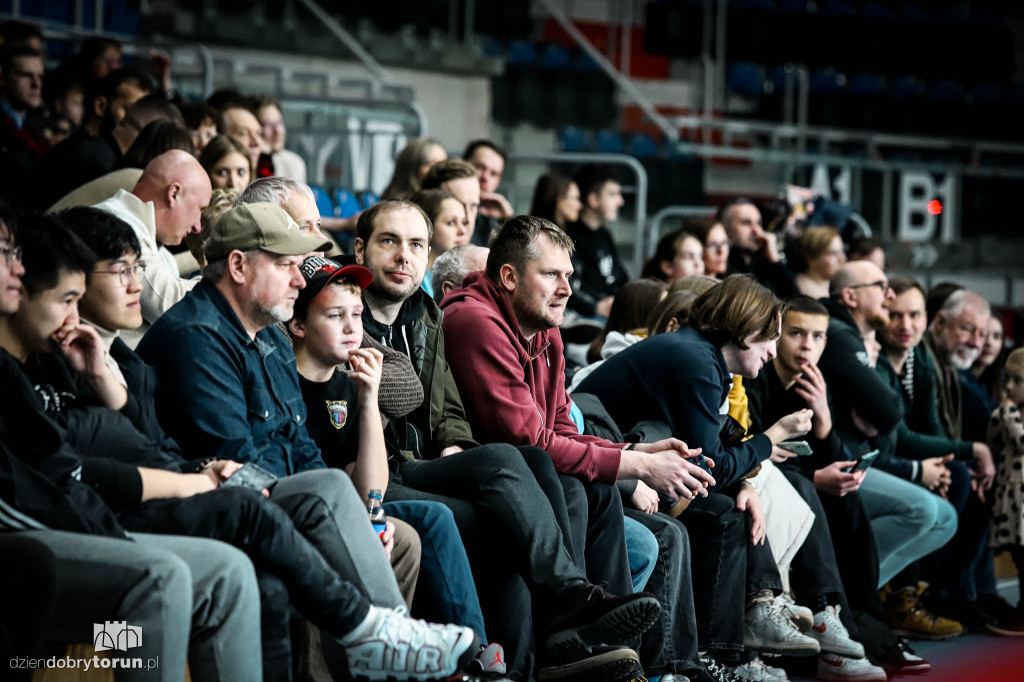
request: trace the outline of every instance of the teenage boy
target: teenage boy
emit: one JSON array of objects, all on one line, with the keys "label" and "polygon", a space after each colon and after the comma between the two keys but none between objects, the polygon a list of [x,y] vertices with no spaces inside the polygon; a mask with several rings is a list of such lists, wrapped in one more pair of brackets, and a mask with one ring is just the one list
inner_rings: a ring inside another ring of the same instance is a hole
[{"label": "teenage boy", "polygon": [[[131,530],[211,536],[238,545],[256,560],[263,606],[262,631],[264,674],[275,679],[287,679],[291,669],[287,608],[291,600],[302,614],[342,641],[353,673],[372,674],[373,665],[359,660],[380,642],[356,642],[346,636],[359,628],[359,614],[364,610],[377,625],[393,620],[396,628],[410,624],[399,609],[366,607],[365,593],[381,602],[378,595],[345,579],[349,569],[326,551],[314,547],[302,533],[319,533],[314,516],[324,516],[315,504],[306,506],[310,516],[298,515],[294,524],[283,508],[258,493],[241,488],[219,489],[217,483],[234,475],[241,465],[230,461],[212,461],[197,473],[176,473],[195,469],[156,423],[152,391],[154,380],[147,366],[116,337],[120,330],[141,325],[139,306],[140,245],[126,224],[98,210],[81,208],[59,214],[101,257],[82,300],[83,312],[97,325],[103,325],[103,336],[110,341],[114,357],[107,356],[106,371],[129,389],[129,400],[119,414],[102,409],[94,393],[76,388],[77,373],[55,354],[35,353],[26,364],[41,388],[51,387],[50,395],[63,395],[62,410],[54,402],[51,409],[84,456],[105,460],[113,458],[165,470],[158,473],[146,471],[188,491],[212,492],[190,496],[186,504],[175,498],[141,505],[125,503],[119,518]],[[338,539],[366,555],[376,571],[387,571],[379,540],[356,520],[351,518]],[[450,644],[437,634],[456,631],[435,628],[422,631],[432,646]],[[45,228],[68,244],[83,245],[75,237],[52,226]],[[38,277],[46,270],[37,254],[30,253]],[[457,659],[470,650],[459,641]],[[433,672],[446,671],[454,659]],[[462,628],[459,638],[472,637]],[[359,502],[348,509],[356,515]]]},{"label": "teenage boy", "polygon": [[846,594],[858,610],[864,610],[864,603],[874,603],[880,618],[881,608],[877,601],[877,563],[873,537],[857,491],[865,473],[846,471],[853,464],[832,428],[830,395],[817,363],[827,343],[829,313],[821,303],[803,295],[789,300],[783,318],[777,356],[752,380],[745,383],[751,427],[753,432],[796,410],[813,409],[812,428],[803,438],[812,449],[811,455],[782,460],[778,467],[815,513],[815,521],[807,540],[792,562],[792,585],[797,600],[815,612],[815,625],[821,626],[830,610],[838,612],[843,622],[835,628],[813,629],[807,634],[820,640],[823,652],[819,660],[819,676],[828,679],[865,679],[885,673],[834,644],[834,634],[847,624],[855,637],[863,638],[872,658],[887,660],[884,647],[876,644],[876,630],[882,634],[881,643],[895,649],[896,638],[877,620],[861,631],[855,626],[868,616],[859,614],[855,620],[848,607],[839,612],[838,606],[846,604]]},{"label": "teenage boy", "polygon": [[[261,677],[260,655],[254,643],[259,640],[259,604],[252,563],[238,550],[211,540],[137,533],[129,536],[96,489],[117,478],[130,484],[139,498],[154,495],[154,486],[144,487],[141,471],[99,466],[83,460],[64,441],[62,429],[46,415],[44,399],[23,371],[29,350],[19,338],[12,317],[26,302],[35,309],[35,323],[47,325],[50,333],[33,335],[43,351],[66,341],[65,353],[81,358],[91,339],[76,323],[75,304],[85,287],[85,269],[92,267],[88,249],[69,242],[44,257],[50,272],[45,284],[22,279],[26,273],[9,214],[0,204],[0,365],[0,458],[4,485],[0,488],[0,527],[44,544],[57,557],[56,594],[62,607],[46,627],[50,638],[76,642],[92,641],[94,621],[122,620],[145,629],[146,636],[132,654],[161,660],[157,680],[182,679],[189,650],[194,677],[205,680],[249,680]],[[153,672],[122,669],[117,672],[119,682],[153,679]],[[94,362],[91,369],[102,372]]]},{"label": "teenage boy", "polygon": [[577,172],[574,179],[579,189],[583,204],[578,221],[565,227],[574,244],[572,286],[574,294],[568,308],[585,317],[608,317],[616,292],[630,279],[620,261],[614,238],[607,225],[617,219],[619,210],[624,203],[620,184],[608,167],[588,163]]}]

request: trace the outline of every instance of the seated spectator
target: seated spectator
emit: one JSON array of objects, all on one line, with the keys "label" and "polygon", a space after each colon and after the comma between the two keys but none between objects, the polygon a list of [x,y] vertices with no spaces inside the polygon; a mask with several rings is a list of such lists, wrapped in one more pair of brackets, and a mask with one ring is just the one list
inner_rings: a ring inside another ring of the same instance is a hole
[{"label": "seated spectator", "polygon": [[175,106],[159,96],[146,96],[130,106],[123,119],[108,132],[98,136],[79,139],[73,136],[47,154],[34,179],[34,203],[40,207],[50,207],[66,195],[90,181],[110,172],[135,141],[140,131],[154,121],[165,120],[181,125],[182,121],[180,113]]},{"label": "seated spectator", "polygon": [[182,150],[195,157],[195,149],[189,132],[179,124],[171,121],[158,120],[148,124],[141,131],[124,155],[115,163],[114,170],[126,168],[132,168],[142,170],[156,157],[170,150]]},{"label": "seated spectator", "polygon": [[690,220],[684,222],[683,230],[694,234],[701,241],[703,248],[704,270],[705,275],[721,279],[728,275],[728,265],[730,254],[730,243],[722,224],[710,218],[699,218]]},{"label": "seated spectator", "polygon": [[878,239],[871,237],[863,237],[853,241],[850,246],[848,256],[848,260],[852,261],[861,260],[866,260],[871,262],[884,272],[886,268],[886,256],[885,251],[881,243]]},{"label": "seated spectator", "polygon": [[[342,506],[341,488],[323,498],[295,499],[294,480],[282,479],[268,484],[264,490],[218,490],[220,482],[235,476],[241,465],[227,461],[214,462],[195,473],[178,473],[191,469],[156,424],[151,391],[152,377],[138,379],[146,366],[124,346],[112,350],[119,356],[117,375],[109,364],[97,361],[98,344],[104,344],[95,330],[80,323],[75,301],[57,316],[47,306],[48,292],[59,291],[63,302],[86,273],[75,271],[66,251],[77,251],[80,266],[93,257],[89,248],[52,218],[37,224],[27,248],[26,284],[33,293],[15,316],[10,339],[20,342],[19,350],[31,351],[23,365],[43,396],[64,393],[68,398],[59,405],[50,402],[46,412],[64,429],[66,438],[90,467],[98,460],[126,474],[134,467],[142,480],[142,505],[131,498],[132,488],[121,482],[98,488],[102,495],[121,504],[119,519],[129,531],[203,536],[235,543],[258,564],[263,601],[261,631],[265,675],[279,679],[288,675],[291,665],[288,637],[289,599],[349,650],[349,669],[353,674],[391,668],[392,662],[361,661],[360,651],[381,646],[375,633],[356,643],[351,636],[368,617],[367,625],[390,620],[406,628],[413,623],[401,614],[373,608],[359,587],[340,577],[324,556],[331,548],[311,544],[304,535],[316,535],[318,521],[310,521],[311,507]],[[139,249],[131,228],[102,212],[82,208],[60,216],[78,224],[94,239],[101,230],[109,248],[120,256],[108,265],[117,269],[91,273],[118,277],[103,278],[102,289],[86,303],[91,313],[108,324],[107,335],[114,340],[120,323],[138,325],[142,318],[129,302],[139,291],[133,271]],[[473,636],[469,629],[424,626],[419,633],[435,647],[450,649],[450,660],[434,661],[434,675],[452,672],[471,657]],[[117,413],[109,386],[126,381],[131,377],[133,407]],[[38,339],[59,338],[59,351],[49,354]],[[373,543],[374,536],[358,525],[356,532]],[[355,540],[342,533],[339,545]],[[47,290],[46,283],[56,279],[56,288]],[[127,285],[123,284],[122,268],[128,272]],[[426,668],[427,660],[419,660],[415,667]]]},{"label": "seated spectator", "polygon": [[178,265],[180,276],[190,278],[203,269],[206,264],[206,259],[203,249],[203,244],[210,233],[211,228],[224,213],[233,208],[238,198],[238,193],[230,190],[212,190],[210,204],[202,210],[200,220],[201,228],[199,234],[191,233],[185,236],[184,241],[188,248],[188,252],[183,252],[175,255],[175,260]]},{"label": "seated spectator", "polygon": [[486,266],[486,260],[489,249],[471,244],[465,244],[451,249],[447,251],[435,261],[432,276],[433,300],[439,304],[444,297],[453,290],[462,287],[466,275],[470,273],[483,270]]},{"label": "seated spectator", "polygon": [[255,112],[262,129],[263,137],[269,146],[273,165],[274,175],[288,178],[304,185],[307,181],[307,171],[305,161],[297,154],[285,148],[286,134],[287,132],[281,108],[280,103],[271,98],[264,98],[257,102]]},{"label": "seated spectator", "polygon": [[728,273],[749,273],[779,296],[786,297],[796,293],[792,274],[785,266],[776,233],[767,232],[763,229],[760,209],[750,199],[740,198],[728,202],[720,208],[716,219],[723,225],[730,244]]},{"label": "seated spectator", "polygon": [[84,90],[81,84],[76,80],[60,73],[50,74],[44,89],[44,99],[50,114],[45,133],[51,148],[62,142],[78,130],[83,123],[84,111]]},{"label": "seated spectator", "polygon": [[546,173],[538,179],[531,204],[529,214],[538,217],[548,220],[564,230],[568,224],[578,221],[582,205],[579,188],[572,179],[556,173]]},{"label": "seated spectator", "polygon": [[137,332],[125,335],[128,346],[134,347],[148,328],[167,310],[181,300],[196,284],[180,278],[176,262],[166,247],[179,244],[188,233],[199,231],[201,210],[210,203],[211,189],[208,177],[194,157],[176,149],[159,156],[147,166],[132,192],[122,190],[96,207],[115,215],[131,225],[142,246],[142,259],[147,268],[141,301],[144,324]]},{"label": "seated spectator", "polygon": [[1002,375],[1003,368],[1010,350],[1005,343],[1005,333],[1003,319],[997,314],[993,314],[989,322],[989,327],[984,346],[978,358],[972,366],[971,371],[989,398],[1000,403],[1004,397]]},{"label": "seated spectator", "polygon": [[3,173],[0,177],[4,196],[15,201],[24,201],[26,177],[32,174],[39,165],[40,158],[50,147],[43,133],[27,120],[30,113],[41,106],[44,72],[43,57],[41,53],[27,46],[4,46],[0,53],[0,115],[0,149],[4,155]]},{"label": "seated spectator", "polygon": [[255,180],[238,196],[236,204],[259,203],[270,203],[280,206],[295,222],[303,234],[326,240],[331,243],[331,248],[324,254],[331,257],[341,255],[341,251],[333,239],[322,230],[323,219],[320,215],[313,192],[308,186],[283,177],[274,176]]},{"label": "seated spectator", "polygon": [[196,103],[186,103],[179,105],[186,127],[190,132],[197,155],[201,154],[208,143],[218,135],[218,131],[222,126],[220,115],[215,108],[206,103],[200,102]]},{"label": "seated spectator", "polygon": [[465,208],[468,225],[472,226],[477,224],[477,216],[480,205],[480,186],[475,168],[467,162],[459,159],[447,159],[434,164],[422,179],[422,189],[440,189],[448,191],[455,195],[463,204]]},{"label": "seated spectator", "polygon": [[704,249],[700,240],[691,233],[680,230],[664,236],[659,240],[652,258],[646,262],[641,273],[642,277],[653,278],[669,284],[689,275],[703,275],[705,271],[704,260]]},{"label": "seated spectator", "polygon": [[422,188],[422,181],[432,166],[448,158],[447,153],[440,142],[432,138],[412,139],[399,154],[395,161],[395,169],[391,180],[380,197],[385,200],[406,200]]},{"label": "seated spectator", "polygon": [[254,177],[252,163],[248,151],[238,139],[229,135],[219,135],[209,142],[198,157],[199,162],[208,175],[213,189],[230,190],[240,193],[247,187]]},{"label": "seated spectator", "polygon": [[9,20],[0,25],[0,45],[9,46],[27,46],[40,53],[44,52],[44,47],[42,31],[38,25],[31,23],[14,20]]},{"label": "seated spectator", "polygon": [[609,315],[614,295],[629,278],[619,258],[614,239],[607,225],[617,219],[619,210],[624,202],[621,192],[621,186],[609,168],[592,164],[581,167],[574,179],[579,189],[583,204],[578,221],[566,224],[565,231],[574,242],[572,296],[569,300],[569,309],[582,316],[605,318]]},{"label": "seated spectator", "polygon": [[[466,421],[459,392],[449,371],[440,311],[420,286],[431,229],[421,208],[408,202],[382,201],[360,215],[356,243],[356,262],[369,268],[375,279],[364,291],[363,326],[368,335],[411,359],[422,383],[424,402],[404,420],[390,420],[385,435],[391,447],[402,452],[407,463],[398,467],[403,480],[391,482],[392,499],[423,499],[421,488],[429,494],[440,494],[434,472],[444,469],[429,461],[438,455],[451,466],[464,461],[490,462],[491,471],[504,471],[535,501],[524,506],[543,510],[550,506],[555,513],[540,524],[538,540],[556,527],[573,538],[571,561],[549,564],[542,570],[535,562],[538,555],[533,544],[514,543],[518,552],[528,548],[526,565],[501,566],[508,561],[508,542],[498,551],[466,543],[477,576],[486,576],[481,596],[498,587],[507,591],[509,579],[516,583],[520,571],[530,580],[527,584],[570,600],[564,586],[568,577],[581,574],[622,594],[632,587],[625,552],[624,529],[616,490],[608,487],[588,492],[558,478],[546,453],[531,447],[512,448],[502,442],[480,447]],[[501,617],[488,620],[491,634],[504,643],[518,659],[508,667],[520,672],[532,669],[530,600],[495,599],[489,611],[485,595],[485,615],[500,607]],[[522,528],[533,528],[534,521],[513,521],[510,515],[518,512],[489,494],[494,485],[467,484],[445,493],[446,497],[476,491],[471,502]],[[604,665],[601,652],[580,649],[587,659],[579,663],[580,675],[595,674],[595,666]],[[636,661],[636,654],[625,648],[607,652],[613,667]],[[463,533],[479,523],[460,505],[451,506]],[[538,652],[545,664],[565,661],[558,647],[544,647]],[[477,466],[459,468],[459,476],[479,476]],[[607,603],[611,595],[602,591],[593,595],[598,604]],[[548,620],[546,605],[537,612],[538,623]],[[534,494],[532,481],[539,484],[547,503]],[[584,562],[585,556],[601,556],[601,561]],[[492,631],[501,626],[500,638]],[[469,177],[478,189],[475,175]],[[591,507],[591,498],[601,503]],[[584,564],[591,572],[583,574]],[[482,528],[478,532],[494,535]]]},{"label": "seated spectator", "polygon": [[83,124],[79,134],[72,137],[77,141],[110,132],[124,117],[129,107],[153,91],[153,84],[145,75],[133,69],[118,67],[96,80],[87,80],[85,86],[85,92]]},{"label": "seated spectator", "polygon": [[477,139],[468,143],[462,157],[476,169],[480,187],[480,208],[473,226],[472,243],[481,246],[487,246],[492,234],[502,222],[512,216],[514,212],[508,200],[502,195],[497,193],[507,161],[507,152],[494,141],[486,139]]},{"label": "seated spectator", "polygon": [[104,78],[111,72],[121,68],[123,64],[123,48],[121,42],[114,39],[99,36],[89,38],[82,42],[76,60],[78,66],[83,76],[88,79],[98,81]]},{"label": "seated spectator", "polygon": [[846,260],[843,242],[836,229],[829,227],[812,227],[805,230],[797,243],[798,259],[800,266],[795,282],[800,293],[815,299],[828,297],[829,293],[829,282]]},{"label": "seated spectator", "polygon": [[[754,432],[771,422],[798,409],[813,409],[812,428],[804,438],[813,454],[795,459],[783,452],[773,451],[773,462],[814,512],[814,522],[804,548],[793,557],[791,584],[796,601],[816,611],[834,609],[855,639],[863,637],[872,658],[881,662],[905,662],[892,633],[878,620],[864,612],[867,605],[877,604],[877,563],[872,533],[856,520],[864,517],[863,505],[857,492],[866,474],[847,470],[853,465],[832,427],[832,406],[827,384],[816,365],[826,346],[829,323],[828,311],[821,303],[803,295],[789,299],[783,321],[777,356],[746,387],[751,428]],[[830,648],[828,627],[808,634],[819,639],[823,652],[818,665],[820,679],[880,679],[879,671],[850,653],[860,653]],[[859,610],[855,617],[846,604],[846,592]],[[881,618],[881,604],[874,611]],[[833,548],[830,533],[837,539]],[[855,621],[864,625],[863,630],[855,625]]]},{"label": "seated spectator", "polygon": [[468,222],[465,206],[454,194],[445,190],[422,190],[414,194],[409,200],[423,208],[432,225],[432,233],[427,265],[423,279],[422,287],[428,296],[434,297],[432,286],[432,271],[435,260],[452,248],[468,243],[471,235],[471,227]]},{"label": "seated spectator", "polygon": [[269,153],[269,146],[264,139],[262,133],[262,128],[257,118],[249,109],[239,105],[233,105],[221,111],[224,128],[223,133],[236,139],[248,152],[252,167],[257,170],[255,177],[264,177],[274,175],[272,165],[265,175],[260,174],[261,157]]},{"label": "seated spectator", "polygon": [[[894,296],[887,277],[872,262],[856,261],[843,265],[830,284],[831,298],[823,300],[830,315],[827,344],[819,364],[835,401],[832,413],[836,433],[853,457],[859,457],[874,449],[877,439],[889,437],[903,419],[902,397],[872,367],[863,338],[869,331],[883,329],[888,322],[887,304]],[[957,526],[956,512],[949,503],[919,486],[873,466],[868,469],[859,491],[877,541],[879,561],[879,589],[888,583],[892,592],[886,601],[886,619],[897,634],[908,633],[922,637],[943,638],[961,634],[962,625],[937,617],[924,607],[913,572],[903,571],[943,546],[952,538]]]},{"label": "seated spectator", "polygon": [[614,354],[614,350],[605,355],[604,347],[611,334],[616,334],[617,338],[613,345],[622,348],[621,340],[625,334],[639,340],[646,337],[646,328],[652,312],[667,293],[665,285],[655,280],[636,280],[626,284],[613,304],[608,318],[600,334],[591,344],[587,353],[588,363],[592,364]]}]

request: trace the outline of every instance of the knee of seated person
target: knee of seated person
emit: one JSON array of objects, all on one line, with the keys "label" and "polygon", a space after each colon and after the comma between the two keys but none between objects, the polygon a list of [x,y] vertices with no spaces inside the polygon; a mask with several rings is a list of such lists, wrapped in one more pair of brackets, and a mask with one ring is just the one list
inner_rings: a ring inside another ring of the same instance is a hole
[{"label": "knee of seated person", "polygon": [[397,556],[413,555],[419,557],[422,552],[421,538],[417,531],[410,525],[400,519],[394,518],[390,518],[395,528],[393,536],[394,540],[394,547],[392,553],[393,558]]}]

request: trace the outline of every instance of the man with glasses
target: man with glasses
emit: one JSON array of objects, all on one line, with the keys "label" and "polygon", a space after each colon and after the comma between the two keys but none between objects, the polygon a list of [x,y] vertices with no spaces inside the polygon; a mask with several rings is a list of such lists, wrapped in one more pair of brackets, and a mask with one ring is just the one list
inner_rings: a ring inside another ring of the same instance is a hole
[{"label": "man with glasses", "polygon": [[146,269],[146,277],[143,281],[140,302],[144,323],[140,329],[124,333],[121,338],[133,349],[151,324],[195,286],[195,282],[181,278],[175,259],[166,247],[180,244],[187,234],[200,231],[200,213],[210,202],[212,189],[208,175],[193,156],[183,151],[172,150],[158,156],[146,166],[137,184],[131,192],[123,190],[95,207],[119,217],[132,227],[142,247],[139,261]]},{"label": "man with glasses", "polygon": [[[830,316],[827,344],[819,364],[834,399],[833,410],[834,430],[850,454],[846,459],[858,458],[881,446],[903,419],[902,397],[876,370],[863,341],[865,337],[885,329],[889,319],[886,304],[895,298],[887,277],[874,263],[857,261],[845,264],[830,281],[830,299],[823,299]],[[879,564],[879,588],[888,583],[893,592],[886,610],[886,619],[897,634],[930,639],[944,639],[962,633],[959,624],[938,620],[922,607],[916,582],[903,573],[908,566],[943,546],[952,538],[957,526],[956,512],[950,504],[922,487],[886,472],[876,466],[868,469],[859,491],[876,540]]]}]

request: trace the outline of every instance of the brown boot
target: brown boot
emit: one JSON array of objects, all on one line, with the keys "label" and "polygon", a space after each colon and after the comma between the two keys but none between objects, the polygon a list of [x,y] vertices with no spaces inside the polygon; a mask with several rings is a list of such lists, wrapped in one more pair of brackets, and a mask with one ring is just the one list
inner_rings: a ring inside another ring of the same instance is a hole
[{"label": "brown boot", "polygon": [[891,592],[886,601],[886,623],[896,634],[912,639],[943,640],[958,636],[965,630],[960,623],[934,614],[927,609],[921,601],[917,586],[908,586]]}]

